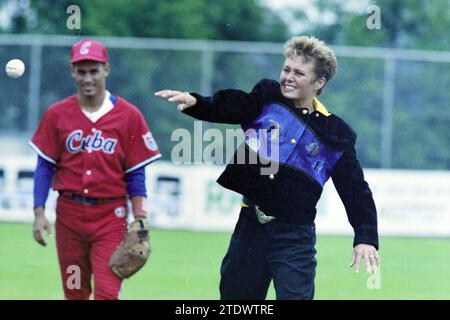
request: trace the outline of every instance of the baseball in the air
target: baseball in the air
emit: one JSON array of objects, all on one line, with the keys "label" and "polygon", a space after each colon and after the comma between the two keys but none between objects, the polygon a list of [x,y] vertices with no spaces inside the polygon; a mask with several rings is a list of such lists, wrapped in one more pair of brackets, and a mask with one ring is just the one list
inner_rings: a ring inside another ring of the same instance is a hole
[{"label": "baseball in the air", "polygon": [[25,70],[25,65],[21,60],[17,59],[11,59],[6,65],[5,70],[8,76],[12,78],[18,78],[22,76],[24,74]]}]

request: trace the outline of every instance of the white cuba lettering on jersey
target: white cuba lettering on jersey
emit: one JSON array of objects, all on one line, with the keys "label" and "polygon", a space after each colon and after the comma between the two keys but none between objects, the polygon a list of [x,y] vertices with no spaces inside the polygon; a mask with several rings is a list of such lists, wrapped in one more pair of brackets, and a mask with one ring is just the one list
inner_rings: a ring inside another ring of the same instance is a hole
[{"label": "white cuba lettering on jersey", "polygon": [[76,153],[90,149],[94,151],[102,151],[108,154],[113,154],[115,147],[117,143],[117,139],[109,138],[103,138],[101,130],[95,130],[92,135],[88,135],[85,137],[83,137],[83,130],[76,130],[69,134],[66,140],[66,146],[67,150],[71,153]]},{"label": "white cuba lettering on jersey", "polygon": [[150,150],[152,151],[156,151],[158,148],[157,144],[152,135],[151,132],[147,132],[146,134],[142,135],[142,137],[144,141],[145,146]]},{"label": "white cuba lettering on jersey", "polygon": [[80,49],[80,54],[85,55],[89,53],[89,49],[92,44],[92,42],[88,41],[84,43],[83,44]]}]

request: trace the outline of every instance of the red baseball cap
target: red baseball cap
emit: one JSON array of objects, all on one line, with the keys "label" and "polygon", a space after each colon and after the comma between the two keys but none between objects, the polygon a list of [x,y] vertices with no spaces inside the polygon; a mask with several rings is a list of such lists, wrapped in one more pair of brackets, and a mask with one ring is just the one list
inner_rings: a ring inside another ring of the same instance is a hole
[{"label": "red baseball cap", "polygon": [[98,62],[107,63],[108,59],[107,52],[105,46],[101,42],[90,40],[83,40],[73,45],[71,52],[71,58],[70,63],[74,63],[85,60],[98,61]]}]

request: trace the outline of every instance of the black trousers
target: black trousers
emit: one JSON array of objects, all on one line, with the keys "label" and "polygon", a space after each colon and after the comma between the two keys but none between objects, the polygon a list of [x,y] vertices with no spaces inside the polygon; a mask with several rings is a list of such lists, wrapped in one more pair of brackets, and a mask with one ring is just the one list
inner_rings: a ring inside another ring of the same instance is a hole
[{"label": "black trousers", "polygon": [[309,300],[314,298],[314,285],[315,271],[317,263],[315,257],[316,252],[315,248],[316,238],[314,224],[295,224],[283,222],[276,219],[266,224],[260,224],[256,218],[254,209],[247,207],[242,207],[239,218],[232,236],[228,250],[222,262],[221,269],[220,294],[223,300],[242,299],[265,300],[271,279],[273,280],[277,299],[288,300]]}]

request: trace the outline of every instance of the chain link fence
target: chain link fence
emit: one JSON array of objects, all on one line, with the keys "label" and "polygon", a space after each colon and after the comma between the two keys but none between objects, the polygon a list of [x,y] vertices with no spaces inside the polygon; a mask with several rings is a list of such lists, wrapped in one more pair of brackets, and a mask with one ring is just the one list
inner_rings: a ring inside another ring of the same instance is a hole
[{"label": "chain link fence", "polygon": [[[450,76],[450,52],[445,52],[374,48],[332,46],[338,58],[338,70],[336,78],[328,84],[319,98],[331,112],[345,119],[358,133],[357,148],[361,164],[365,167],[450,170]],[[191,40],[125,38],[95,38],[103,41],[108,48],[111,67],[111,73],[107,80],[107,87],[112,93],[122,96],[137,106],[145,116],[166,160],[170,161],[171,148],[177,143],[171,140],[171,132],[179,127],[193,131],[193,119],[180,115],[174,106],[153,96],[154,92],[166,88],[199,93],[209,95],[220,89],[235,88],[248,91],[262,78],[278,78],[284,59],[282,53],[282,43],[235,42]],[[4,66],[9,59],[18,58],[26,63],[26,73],[19,79],[8,78],[5,73],[0,78],[0,105],[2,111],[0,117],[0,152],[31,152],[26,143],[31,137],[45,109],[55,102],[77,91],[71,76],[69,62],[70,47],[80,37],[28,35],[0,35],[0,63]],[[222,125],[208,124],[207,127],[226,128]]]}]

